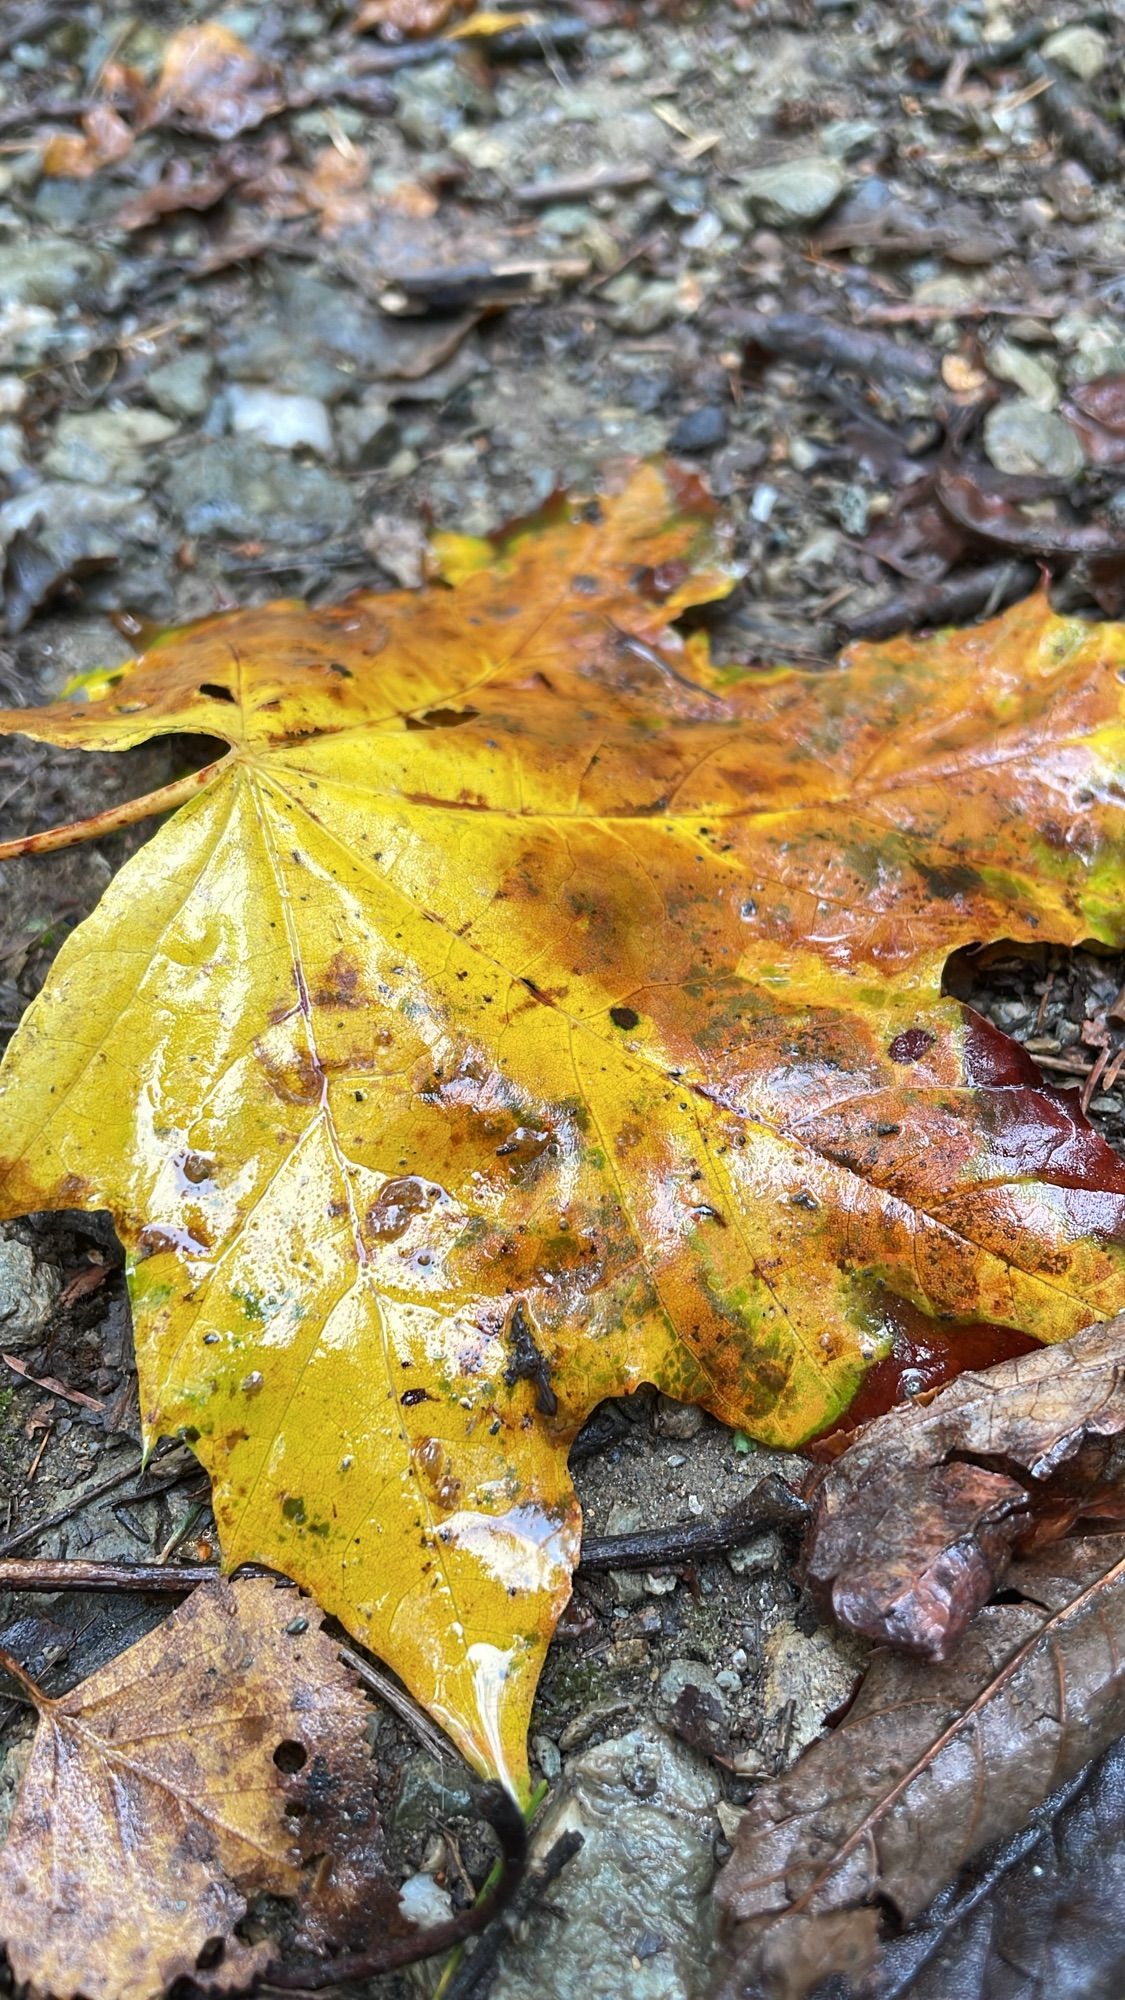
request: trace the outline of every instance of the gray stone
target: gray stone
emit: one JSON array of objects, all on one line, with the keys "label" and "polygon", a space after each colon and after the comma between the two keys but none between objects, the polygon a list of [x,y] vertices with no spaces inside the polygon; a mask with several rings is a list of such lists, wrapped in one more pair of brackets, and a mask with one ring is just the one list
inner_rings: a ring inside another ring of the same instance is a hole
[{"label": "gray stone", "polygon": [[783,1560],[783,1552],[780,1537],[772,1530],[749,1542],[727,1551],[727,1563],[734,1574],[743,1577],[767,1574],[780,1568]]},{"label": "gray stone", "polygon": [[728,412],[722,404],[714,404],[691,411],[682,417],[668,438],[668,447],[672,452],[702,453],[712,450],[725,442],[728,434]]},{"label": "gray stone", "polygon": [[61,1283],[58,1274],[49,1266],[40,1261],[34,1250],[13,1233],[9,1225],[0,1224],[0,1345],[16,1353],[34,1344],[55,1305]]},{"label": "gray stone", "polygon": [[828,1716],[849,1701],[866,1654],[861,1642],[835,1637],[821,1627],[808,1636],[792,1625],[782,1625],[771,1633],[764,1647],[765,1672],[764,1703],[767,1715],[784,1718],[784,1746],[787,1759],[792,1759],[822,1733]]},{"label": "gray stone", "polygon": [[1014,341],[1001,337],[993,342],[986,352],[989,372],[996,378],[1010,383],[1019,389],[1026,400],[1040,410],[1053,411],[1059,400],[1059,387],[1054,371],[1047,361]]},{"label": "gray stone", "polygon": [[38,305],[0,301],[0,368],[30,368],[38,365],[60,344],[61,336],[57,315]]},{"label": "gray stone", "polygon": [[758,218],[771,226],[784,227],[791,224],[816,221],[826,214],[848,187],[850,179],[836,160],[821,156],[808,156],[749,172],[742,179],[741,192]]},{"label": "gray stone", "polygon": [[58,308],[106,283],[113,270],[112,260],[101,250],[65,236],[39,232],[23,241],[7,242],[0,247],[0,303]]},{"label": "gray stone", "polygon": [[671,1662],[661,1675],[658,1684],[658,1694],[663,1705],[669,1710],[674,1707],[680,1695],[687,1689],[693,1689],[697,1694],[714,1699],[722,1713],[727,1715],[727,1704],[722,1684],[703,1663],[694,1660],[676,1659]]},{"label": "gray stone", "polygon": [[167,483],[171,506],[189,535],[284,541],[294,546],[309,546],[348,528],[353,516],[353,500],[346,485],[320,467],[299,463],[260,444],[238,440],[219,440],[200,443],[181,457],[171,469]]},{"label": "gray stone", "polygon": [[444,1767],[424,1751],[419,1751],[410,1757],[403,1769],[392,1818],[396,1833],[405,1838],[430,1833],[450,1817],[472,1811],[472,1798],[460,1767],[452,1760]]},{"label": "gray stone", "polygon": [[388,514],[376,514],[371,518],[361,537],[365,549],[382,570],[404,588],[418,588],[423,581],[427,542],[425,532],[418,521]]},{"label": "gray stone", "polygon": [[1098,76],[1105,66],[1110,54],[1110,45],[1106,36],[1092,25],[1076,24],[1060,29],[1049,37],[1042,46],[1043,56],[1067,69],[1083,82],[1089,82]]},{"label": "gray stone", "polygon": [[218,356],[224,375],[236,380],[261,382],[276,390],[316,397],[330,404],[345,395],[353,396],[366,380],[414,379],[429,373],[429,363],[445,360],[458,338],[458,323],[444,320],[422,323],[410,317],[394,320],[350,289],[304,270],[282,267],[275,274],[274,292],[267,308],[237,329]]},{"label": "gray stone", "polygon": [[169,416],[183,420],[193,420],[203,416],[210,405],[212,365],[210,357],[204,350],[193,350],[182,354],[152,371],[147,378],[145,386],[157,406]]},{"label": "gray stone", "polygon": [[336,429],[342,462],[347,466],[360,469],[373,469],[386,465],[402,442],[400,428],[384,400],[365,399],[359,405],[342,405],[336,413]]},{"label": "gray stone", "polygon": [[835,158],[843,160],[855,154],[869,150],[879,142],[883,135],[882,127],[874,120],[858,118],[845,120],[832,121],[821,129],[818,136],[820,143],[826,152]]},{"label": "gray stone", "polygon": [[1086,463],[1084,451],[1076,435],[1058,414],[1040,409],[1025,398],[994,406],[984,423],[984,445],[987,456],[996,469],[1007,474],[1073,477],[1082,471]]},{"label": "gray stone", "polygon": [[138,408],[96,410],[63,415],[42,463],[46,472],[66,481],[97,485],[121,482],[135,483],[143,476],[145,451],[174,435],[178,427],[174,420],[154,409]]},{"label": "gray stone", "polygon": [[25,433],[21,425],[13,421],[0,418],[0,478],[9,481],[28,472]]},{"label": "gray stone", "polygon": [[533,1864],[567,1831],[580,1831],[584,1843],[551,1890],[551,1901],[566,1910],[565,1924],[544,1910],[533,1912],[505,1952],[491,2000],[630,2000],[696,2000],[705,1989],[713,1941],[712,1883],[720,1788],[716,1774],[703,1760],[650,1724],[585,1752],[567,1765],[560,1791],[541,1819],[532,1843]]},{"label": "gray stone", "polygon": [[322,457],[331,457],[333,449],[332,431],[326,405],[318,398],[305,394],[277,391],[263,386],[234,384],[227,392],[227,407],[231,429],[236,435],[249,437],[279,450],[310,449]]},{"label": "gray stone", "polygon": [[667,1396],[659,1395],[653,1417],[653,1426],[658,1435],[682,1440],[694,1437],[703,1429],[706,1420],[704,1413],[697,1405],[679,1402]]},{"label": "gray stone", "polygon": [[[632,1534],[651,1524],[640,1507],[623,1501],[615,1501],[608,1510],[605,1523],[605,1533],[610,1536]],[[636,1572],[624,1570],[610,1570],[608,1574],[618,1603],[625,1605],[638,1605],[646,1595],[643,1575]]]}]

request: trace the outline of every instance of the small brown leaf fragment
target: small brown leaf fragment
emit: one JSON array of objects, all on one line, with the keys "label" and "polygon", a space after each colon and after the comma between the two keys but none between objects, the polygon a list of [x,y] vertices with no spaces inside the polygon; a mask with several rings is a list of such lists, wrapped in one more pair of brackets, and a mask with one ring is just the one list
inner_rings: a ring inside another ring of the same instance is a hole
[{"label": "small brown leaf fragment", "polygon": [[1084,1514],[1120,1517],[1125,1501],[1125,1315],[1087,1329],[1065,1344],[1021,1355],[981,1374],[965,1374],[926,1404],[901,1404],[868,1426],[849,1449],[820,1476],[813,1497],[814,1513],[803,1555],[804,1576],[825,1610],[850,1631],[938,1660],[947,1658],[973,1615],[990,1597],[1015,1551],[1066,1532]]},{"label": "small brown leaf fragment", "polygon": [[284,95],[280,74],[219,22],[204,22],[183,27],[167,44],[159,77],[142,113],[140,129],[145,130],[171,120],[182,129],[225,141],[258,125],[283,107]]},{"label": "small brown leaf fragment", "polygon": [[364,1737],[371,1711],[304,1599],[264,1578],[205,1584],[156,1630],[69,1693],[52,1700],[36,1691],[39,1725],[0,1863],[0,1923],[15,1979],[59,2000],[149,2000],[184,1975],[217,1991],[245,1985],[270,1960],[271,1944],[246,1945],[233,1935],[251,1896],[264,1892],[299,1899],[298,1934],[301,1945],[340,1949],[377,1941],[381,1929],[403,1929],[386,1869],[376,1802],[377,1773]]},{"label": "small brown leaf fragment", "polygon": [[951,1662],[935,1665],[878,1654],[843,1724],[811,1748],[789,1772],[759,1789],[738,1828],[734,1852],[715,1889],[725,1926],[726,1956],[714,2000],[801,2000],[834,1974],[860,1978],[878,1950],[874,1912],[879,1903],[909,1923],[974,1855],[1017,1830],[1044,1799],[1125,1728],[1125,1537],[1116,1534],[1062,1544],[1010,1571],[1011,1601],[981,1610]]}]

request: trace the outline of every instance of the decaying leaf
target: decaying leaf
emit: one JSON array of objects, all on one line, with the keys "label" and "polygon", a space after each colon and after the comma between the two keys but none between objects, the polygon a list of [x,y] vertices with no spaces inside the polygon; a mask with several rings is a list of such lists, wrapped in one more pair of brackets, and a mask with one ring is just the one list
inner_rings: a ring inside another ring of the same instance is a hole
[{"label": "decaying leaf", "polygon": [[52,845],[187,802],[117,877],[93,917],[70,938],[8,1054],[0,1083],[0,1214],[74,1205],[109,1209],[127,1246],[146,1431],[184,1431],[211,1472],[226,1561],[258,1558],[287,1571],[394,1665],[479,1766],[523,1779],[525,1721],[545,1643],[568,1594],[579,1529],[565,1452],[595,1403],[648,1379],[773,1443],[798,1444],[838,1418],[890,1338],[896,1294],[927,1315],[1063,1339],[1125,1301],[1125,1170],[1067,1097],[1043,1088],[1023,1052],[939,990],[948,953],[981,938],[1125,941],[1121,896],[1124,632],[1055,618],[1042,598],[966,635],[856,649],[831,673],[719,671],[674,619],[729,586],[712,516],[695,481],[647,468],[598,501],[574,500],[498,545],[441,537],[445,582],[313,611],[288,602],[202,622],[86,690],[98,699],[0,715],[0,726],[66,745],[118,749],[172,731],[224,739],[225,755],[157,796],[30,845]]},{"label": "decaying leaf", "polygon": [[[1021,2000],[1114,2000],[1125,1988],[1125,1931],[1120,1918],[1125,1894],[1125,1740],[1058,1791],[1017,1835],[981,1860],[937,1899],[916,1927],[884,1947],[880,1970],[885,2000]],[[824,2000],[845,2000],[834,1983]]]},{"label": "decaying leaf", "polygon": [[268,1963],[274,1946],[243,1943],[234,1933],[251,1896],[264,1892],[301,1901],[299,1937],[345,1949],[382,1931],[407,1932],[384,1861],[373,1761],[366,1738],[371,1708],[296,1594],[260,1579],[206,1584],[157,1629],[69,1693],[51,1700],[34,1689],[40,1722],[0,1863],[0,1930],[16,1980],[59,2000],[149,2000],[182,1975],[215,1989],[241,1988]]},{"label": "decaying leaf", "polygon": [[41,168],[49,177],[86,178],[128,155],[140,134],[170,122],[189,132],[225,141],[256,127],[283,108],[286,99],[281,74],[219,22],[203,22],[184,27],[169,38],[159,75],[148,90],[134,71],[109,64],[100,82],[100,98],[83,118],[81,134],[57,134],[45,148]]},{"label": "decaying leaf", "polygon": [[470,12],[472,0],[362,0],[353,25],[356,31],[387,30],[394,36],[410,38],[428,37],[436,34],[456,14]]},{"label": "decaying leaf", "polygon": [[171,121],[186,130],[225,141],[260,124],[283,107],[285,99],[281,74],[219,22],[202,22],[183,27],[172,36],[165,52],[160,74],[142,111],[141,122],[143,130]]},{"label": "decaying leaf", "polygon": [[1017,1830],[1043,1799],[1125,1729],[1125,1539],[1115,1535],[1065,1543],[1010,1570],[1011,1601],[981,1610],[951,1661],[937,1667],[885,1653],[877,1656],[844,1723],[812,1747],[789,1773],[761,1787],[739,1825],[733,1854],[720,1876],[716,1891],[727,1927],[728,1963],[718,1989],[720,2000],[800,2000],[833,1972],[860,1979],[877,1954],[880,1904],[909,1922],[976,1853]]},{"label": "decaying leaf", "polygon": [[1065,1345],[1021,1355],[979,1375],[963,1375],[927,1404],[900,1404],[868,1426],[844,1454],[819,1477],[802,1561],[806,1579],[839,1625],[934,1659],[946,1659],[975,1611],[990,1598],[1014,1551],[1061,1535],[1083,1515],[1125,1516],[1125,1316],[1087,1329]]}]

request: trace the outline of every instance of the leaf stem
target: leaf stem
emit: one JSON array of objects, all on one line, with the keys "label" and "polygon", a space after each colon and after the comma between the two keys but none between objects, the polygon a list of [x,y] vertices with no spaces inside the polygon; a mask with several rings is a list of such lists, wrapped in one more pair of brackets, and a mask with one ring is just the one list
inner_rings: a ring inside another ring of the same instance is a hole
[{"label": "leaf stem", "polygon": [[[446,2000],[452,1982],[464,1956],[464,1942],[459,1942],[450,1953],[442,1970],[431,2000]],[[472,1906],[475,1910],[495,1889],[503,1865],[501,1860],[496,1860],[486,1876]],[[523,1816],[525,1827],[530,1825],[532,1819],[548,1790],[547,1780],[543,1779],[533,1790]]]},{"label": "leaf stem", "polygon": [[112,833],[146,818],[173,810],[188,801],[209,783],[227,761],[230,752],[226,751],[221,758],[134,800],[127,801],[84,819],[0,843],[0,861],[59,850]]}]

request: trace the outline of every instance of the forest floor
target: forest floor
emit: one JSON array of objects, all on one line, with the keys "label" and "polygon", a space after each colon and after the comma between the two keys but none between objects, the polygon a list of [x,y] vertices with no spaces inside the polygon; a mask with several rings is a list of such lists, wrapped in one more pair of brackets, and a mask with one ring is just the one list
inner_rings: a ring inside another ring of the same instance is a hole
[{"label": "forest floor", "polygon": [[[826,663],[848,640],[993,612],[1049,575],[1056,604],[1096,616],[1125,610],[1125,395],[1089,391],[1125,371],[1125,18],[1119,10],[965,0],[768,0],[744,6],[586,4],[504,39],[440,46],[413,62],[332,2],[23,6],[0,22],[0,545],[4,563],[0,703],[35,704],[79,671],[127,657],[130,632],[284,594],[324,603],[355,587],[417,583],[430,525],[484,535],[619,458],[669,451],[702,471],[734,521],[746,581],[712,625],[728,657]],[[793,1575],[790,1548],[773,1533],[693,1568],[582,1578],[545,1672],[532,1729],[536,1765],[554,1794],[581,1794],[592,1838],[555,1894],[569,1921],[538,1915],[502,1956],[494,2000],[686,2000],[702,1990],[711,1874],[752,1784],[793,1760],[849,1697],[863,1652],[820,1626]],[[118,1246],[101,1219],[65,1215],[0,1228],[0,1551],[126,1559],[200,1556],[214,1543],[202,1476],[181,1458],[141,1479],[129,1318]],[[588,1529],[598,1535],[722,1514],[777,1460],[702,1415],[646,1392],[598,1413],[573,1462]],[[1125,1143],[1125,1081],[1106,1088],[1124,1032],[1110,1012],[1125,968],[1093,953],[992,951],[957,969],[958,990],[1032,1047],[1051,1082],[1085,1089],[1091,1117],[1119,1148]],[[152,76],[174,28],[217,18],[281,77],[286,104],[255,123],[241,100],[153,131],[89,174],[74,106],[99,100],[121,64]],[[10,1035],[62,943],[144,831],[2,868],[0,1041]],[[393,1857],[403,1877],[426,1869],[458,1898],[480,1854],[457,1769],[439,1767],[388,1711],[376,1726]],[[0,746],[0,838],[77,817],[165,780],[170,749],[73,758],[11,737]],[[0,1597],[0,1640],[61,1687],[87,1674],[165,1614],[155,1599]],[[627,1905],[638,1917],[625,1961],[611,1929],[604,1912]],[[637,1813],[640,1764],[645,1827],[617,1853],[608,1831]],[[8,1752],[27,1741],[27,1712],[11,1704],[0,1721]],[[384,1980],[383,1996],[417,1991],[431,1973]]]}]

